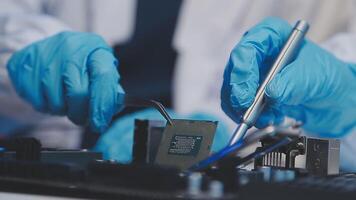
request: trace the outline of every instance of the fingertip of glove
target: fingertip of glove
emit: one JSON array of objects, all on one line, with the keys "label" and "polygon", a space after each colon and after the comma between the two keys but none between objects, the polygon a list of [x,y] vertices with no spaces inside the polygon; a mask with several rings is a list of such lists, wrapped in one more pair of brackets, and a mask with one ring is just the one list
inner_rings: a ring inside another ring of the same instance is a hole
[{"label": "fingertip of glove", "polygon": [[100,124],[97,120],[93,120],[90,124],[90,130],[91,130],[96,133],[102,134],[103,133],[108,129],[108,126],[103,123],[100,122]]},{"label": "fingertip of glove", "polygon": [[267,97],[271,100],[275,102],[280,102],[282,93],[281,90],[281,86],[279,82],[279,75],[278,75],[273,79],[272,79],[265,89],[265,93]]},{"label": "fingertip of glove", "polygon": [[118,65],[118,61],[113,54],[109,51],[105,49],[100,48],[95,50],[89,55],[88,59],[87,64],[89,71],[91,77],[97,77],[105,75],[117,77],[117,79],[119,79],[119,75],[117,69]]},{"label": "fingertip of glove", "polygon": [[125,95],[125,92],[122,86],[119,84],[118,87],[118,92],[117,90],[118,94],[123,95]]},{"label": "fingertip of glove", "polygon": [[233,108],[238,111],[248,108],[252,103],[254,99],[254,93],[252,89],[248,84],[244,83],[240,84],[231,84],[231,88],[230,101]]}]

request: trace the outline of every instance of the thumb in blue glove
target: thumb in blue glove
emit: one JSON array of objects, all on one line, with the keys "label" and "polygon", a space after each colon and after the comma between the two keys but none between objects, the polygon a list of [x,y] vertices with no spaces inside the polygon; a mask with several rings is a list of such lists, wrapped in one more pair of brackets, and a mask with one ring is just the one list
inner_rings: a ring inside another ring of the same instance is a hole
[{"label": "thumb in blue glove", "polygon": [[[356,125],[356,84],[352,84],[356,81],[356,64],[347,63],[338,59],[328,52],[312,42],[306,39],[294,61],[284,67],[270,83],[267,87],[266,92],[267,99],[269,104],[256,123],[257,128],[271,124],[280,123],[285,115],[303,122],[305,130],[316,133],[322,136],[340,136],[351,131]],[[232,51],[224,75],[224,80],[221,93],[221,102],[223,110],[234,120],[238,122],[241,115],[252,103],[258,87],[286,41],[292,28],[287,22],[277,18],[267,18],[244,34],[240,41]]]},{"label": "thumb in blue glove", "polygon": [[13,54],[7,65],[9,75],[18,94],[27,101],[32,104],[34,108],[40,111],[60,115],[67,115],[74,123],[83,125],[89,123],[93,130],[99,132],[103,132],[110,123],[112,116],[121,108],[117,93],[125,93],[119,84],[119,75],[117,70],[118,62],[114,56],[111,49],[101,37],[95,34],[74,32],[63,32],[53,36],[32,44]]}]

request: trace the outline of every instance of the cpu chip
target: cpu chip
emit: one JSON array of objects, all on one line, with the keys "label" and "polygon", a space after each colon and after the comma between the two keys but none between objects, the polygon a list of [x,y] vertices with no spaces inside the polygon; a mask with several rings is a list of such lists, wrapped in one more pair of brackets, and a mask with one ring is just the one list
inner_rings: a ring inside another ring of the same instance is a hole
[{"label": "cpu chip", "polygon": [[194,164],[200,161],[209,156],[217,126],[217,121],[190,120],[176,119],[172,121],[175,123],[172,125],[167,124],[163,132],[161,142],[159,146],[157,156],[156,154],[155,164],[161,165],[174,166],[179,168],[183,170],[188,168]]}]

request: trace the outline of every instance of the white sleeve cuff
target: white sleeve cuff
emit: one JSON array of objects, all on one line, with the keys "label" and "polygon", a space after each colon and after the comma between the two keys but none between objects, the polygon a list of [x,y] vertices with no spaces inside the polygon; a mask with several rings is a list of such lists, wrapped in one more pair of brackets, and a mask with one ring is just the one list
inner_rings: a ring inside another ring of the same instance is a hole
[{"label": "white sleeve cuff", "polygon": [[356,63],[356,34],[350,33],[339,33],[332,37],[321,45],[327,50],[332,53],[337,57],[342,60],[348,62]]}]

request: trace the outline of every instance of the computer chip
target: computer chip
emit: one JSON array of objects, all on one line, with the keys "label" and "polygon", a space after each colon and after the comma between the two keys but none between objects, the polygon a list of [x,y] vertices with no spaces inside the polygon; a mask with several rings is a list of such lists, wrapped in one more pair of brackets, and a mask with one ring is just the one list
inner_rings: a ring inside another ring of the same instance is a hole
[{"label": "computer chip", "polygon": [[161,142],[159,146],[157,156],[156,154],[155,164],[162,165],[174,166],[184,170],[203,159],[209,156],[210,152],[217,126],[217,121],[212,121],[192,120],[174,119],[174,125],[167,125],[163,132]]}]

